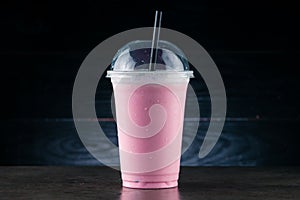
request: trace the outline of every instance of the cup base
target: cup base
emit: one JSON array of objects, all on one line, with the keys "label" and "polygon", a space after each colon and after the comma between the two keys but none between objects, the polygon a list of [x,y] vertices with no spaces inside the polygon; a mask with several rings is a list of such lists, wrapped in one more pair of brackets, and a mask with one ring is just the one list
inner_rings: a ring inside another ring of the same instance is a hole
[{"label": "cup base", "polygon": [[178,186],[178,182],[177,180],[164,182],[147,182],[131,181],[127,181],[123,180],[123,187],[133,188],[140,189],[156,189],[171,188],[176,187]]},{"label": "cup base", "polygon": [[[130,188],[151,189],[170,188],[177,187],[178,185],[178,179],[179,175],[178,170],[179,169],[174,168],[173,171],[176,169],[176,173],[167,173],[164,171],[170,168],[166,168],[160,170],[148,173],[142,174],[135,174],[123,172],[122,174],[122,178],[123,186],[126,187]],[[178,162],[177,165],[175,166],[178,166]]]}]

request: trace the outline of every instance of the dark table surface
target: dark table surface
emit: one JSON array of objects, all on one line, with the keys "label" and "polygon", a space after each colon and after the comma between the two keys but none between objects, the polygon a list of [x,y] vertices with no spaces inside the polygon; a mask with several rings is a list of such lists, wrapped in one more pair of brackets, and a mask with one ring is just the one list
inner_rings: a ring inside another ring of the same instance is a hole
[{"label": "dark table surface", "polygon": [[251,167],[182,167],[180,174],[179,188],[155,190],[143,190],[124,188],[121,185],[120,172],[116,170],[106,167],[69,167],[57,166],[53,167],[39,166],[38,167],[26,166],[10,167],[4,166],[0,168],[0,199],[119,199],[123,200],[142,199],[160,200],[163,199],[181,200],[192,199],[300,199],[300,167],[272,167],[267,168]]}]

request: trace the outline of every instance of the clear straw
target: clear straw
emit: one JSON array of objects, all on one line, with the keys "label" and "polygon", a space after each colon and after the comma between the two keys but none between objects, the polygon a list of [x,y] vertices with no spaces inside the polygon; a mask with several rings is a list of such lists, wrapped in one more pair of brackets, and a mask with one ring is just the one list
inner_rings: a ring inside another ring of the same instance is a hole
[{"label": "clear straw", "polygon": [[155,18],[153,31],[153,35],[151,49],[150,59],[149,68],[150,71],[155,71],[157,58],[157,53],[158,53],[157,49],[159,42],[160,31],[162,15],[162,12],[159,13],[159,18],[158,31],[157,28],[157,23],[158,11],[156,11],[155,14]]}]

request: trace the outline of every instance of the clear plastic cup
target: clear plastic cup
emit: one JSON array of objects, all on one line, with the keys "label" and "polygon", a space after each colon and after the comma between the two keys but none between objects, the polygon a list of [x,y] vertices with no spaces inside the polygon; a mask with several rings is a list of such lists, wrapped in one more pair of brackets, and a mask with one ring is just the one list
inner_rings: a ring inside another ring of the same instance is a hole
[{"label": "clear plastic cup", "polygon": [[107,71],[107,77],[111,78],[113,86],[117,121],[121,171],[123,186],[133,188],[165,188],[176,187],[178,184],[180,165],[181,147],[186,93],[189,79],[193,77],[193,72],[189,70],[188,62],[182,51],[173,44],[169,42],[160,40],[155,50],[155,59],[151,59],[151,41],[138,41],[128,43],[118,51],[113,60],[111,70]]}]

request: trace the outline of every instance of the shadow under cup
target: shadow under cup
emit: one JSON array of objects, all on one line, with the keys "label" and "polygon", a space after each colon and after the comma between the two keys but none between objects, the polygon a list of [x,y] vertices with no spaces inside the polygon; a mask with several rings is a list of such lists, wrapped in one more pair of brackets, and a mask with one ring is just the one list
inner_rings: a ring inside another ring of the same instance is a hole
[{"label": "shadow under cup", "polygon": [[[159,46],[161,50],[156,65],[158,70],[150,71],[145,68],[150,64],[138,64],[141,58],[147,59],[145,48],[137,50],[133,48],[151,44],[146,41],[140,41],[130,45],[130,43],[126,45],[117,54],[112,65],[112,70],[108,71],[107,77],[111,78],[114,92],[116,116],[118,131],[118,137],[120,156],[120,160],[123,186],[133,188],[169,188],[177,186],[180,166],[181,147],[185,104],[187,88],[190,79],[193,75],[184,61],[180,61],[184,57],[183,53],[172,44],[163,41]],[[135,51],[143,51],[139,54]]]}]

